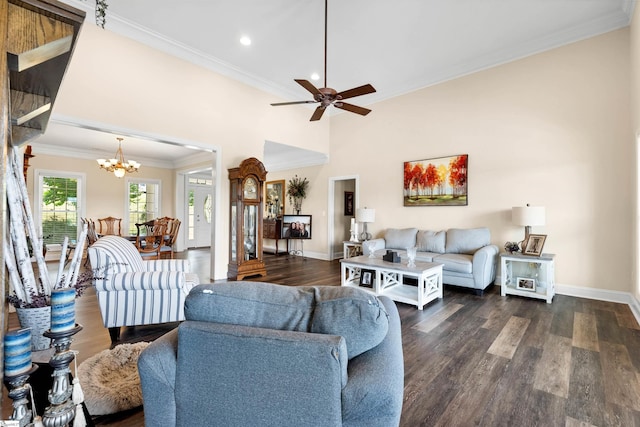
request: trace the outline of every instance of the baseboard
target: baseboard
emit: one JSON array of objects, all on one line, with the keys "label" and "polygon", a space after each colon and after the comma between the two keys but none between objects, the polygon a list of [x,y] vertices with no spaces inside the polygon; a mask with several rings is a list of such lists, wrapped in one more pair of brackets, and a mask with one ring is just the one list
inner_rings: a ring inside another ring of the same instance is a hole
[{"label": "baseboard", "polygon": [[617,291],[589,288],[579,287],[567,285],[560,285],[556,284],[556,293],[563,295],[583,298],[599,300],[619,303],[628,304],[636,320],[640,323],[640,301],[632,294],[628,292]]}]

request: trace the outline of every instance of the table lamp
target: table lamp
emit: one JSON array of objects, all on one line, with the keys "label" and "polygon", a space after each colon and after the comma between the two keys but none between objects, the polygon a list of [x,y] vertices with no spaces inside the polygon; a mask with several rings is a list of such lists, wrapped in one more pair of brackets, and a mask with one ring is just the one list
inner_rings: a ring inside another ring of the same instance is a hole
[{"label": "table lamp", "polygon": [[532,226],[541,226],[545,225],[546,216],[545,215],[545,207],[530,206],[528,203],[526,207],[512,207],[512,221],[515,225],[524,226],[525,228],[525,242],[529,237]]},{"label": "table lamp", "polygon": [[363,222],[363,231],[360,235],[361,241],[371,240],[372,236],[367,230],[367,223],[373,223],[375,220],[375,209],[368,208],[358,208],[356,211],[356,222]]}]

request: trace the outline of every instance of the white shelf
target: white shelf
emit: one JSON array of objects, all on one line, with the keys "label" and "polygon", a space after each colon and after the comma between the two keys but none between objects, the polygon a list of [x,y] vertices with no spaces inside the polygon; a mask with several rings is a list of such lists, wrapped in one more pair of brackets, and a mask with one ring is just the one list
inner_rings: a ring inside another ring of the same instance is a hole
[{"label": "white shelf", "polygon": [[[539,257],[533,257],[520,254],[514,254],[502,253],[500,256],[500,271],[501,296],[511,295],[546,300],[547,303],[551,303],[555,293],[554,262],[555,254],[544,254]],[[536,286],[535,290],[518,289],[515,283],[519,278],[530,279],[535,281]]]}]

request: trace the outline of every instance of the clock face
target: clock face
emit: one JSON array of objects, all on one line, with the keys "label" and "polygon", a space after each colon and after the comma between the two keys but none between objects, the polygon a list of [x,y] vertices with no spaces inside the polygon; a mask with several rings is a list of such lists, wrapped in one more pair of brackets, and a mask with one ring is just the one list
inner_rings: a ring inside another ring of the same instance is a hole
[{"label": "clock face", "polygon": [[245,199],[257,199],[258,196],[257,191],[257,183],[255,179],[251,177],[250,177],[245,180],[243,190]]}]

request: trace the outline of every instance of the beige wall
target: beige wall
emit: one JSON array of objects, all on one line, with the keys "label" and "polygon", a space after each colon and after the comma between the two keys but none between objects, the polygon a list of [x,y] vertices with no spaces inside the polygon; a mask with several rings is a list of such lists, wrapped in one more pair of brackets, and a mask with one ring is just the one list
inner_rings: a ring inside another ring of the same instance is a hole
[{"label": "beige wall", "polygon": [[[367,118],[345,113],[311,124],[307,107],[272,108],[273,96],[88,25],[84,29],[53,113],[209,144],[221,153],[221,189],[218,201],[219,216],[216,231],[216,278],[226,275],[228,236],[228,189],[225,170],[249,156],[261,157],[265,139],[330,153],[330,165],[269,174],[269,179],[289,179],[296,173],[310,180],[309,198],[303,202],[303,211],[314,214],[314,237],[304,250],[319,256],[328,256],[327,219],[329,178],[339,176],[358,176],[358,205],[376,208],[376,222],[368,227],[374,234],[393,226],[416,226],[434,229],[457,227],[489,226],[495,244],[522,239],[523,230],[510,224],[510,208],[528,203],[547,207],[547,225],[533,230],[549,235],[544,251],[557,253],[557,283],[564,285],[631,292],[635,282],[635,255],[629,243],[635,239],[635,147],[630,129],[640,121],[630,115],[631,95],[630,63],[635,60],[635,28],[620,30],[464,77],[373,105],[373,111]],[[402,165],[405,161],[469,153],[469,203],[468,207],[406,208],[402,206]]]},{"label": "beige wall", "polygon": [[89,122],[164,136],[168,139],[192,141],[198,145],[215,148],[220,155],[220,187],[214,207],[217,215],[215,227],[215,264],[216,278],[226,278],[228,258],[229,190],[227,169],[238,166],[242,160],[248,157],[262,158],[263,146],[266,140],[307,148],[322,152],[328,152],[329,121],[309,122],[310,108],[274,108],[268,104],[282,100],[274,96],[150,48],[126,38],[90,25],[84,25],[69,68],[62,85],[53,114]]},{"label": "beige wall", "polygon": [[635,6],[634,14],[630,31],[630,57],[631,69],[630,76],[631,112],[631,132],[633,140],[633,155],[635,160],[634,177],[634,183],[632,187],[632,194],[630,198],[633,203],[634,228],[630,234],[631,240],[637,244],[630,248],[633,258],[632,280],[634,284],[632,288],[636,300],[640,301],[640,280],[639,276],[640,272],[639,260],[640,256],[640,245],[638,217],[639,217],[638,202],[638,178],[639,174],[638,167],[638,139],[640,136],[640,7]]},{"label": "beige wall", "polygon": [[[525,230],[510,224],[511,207],[529,204],[546,206],[547,226],[534,228],[533,232],[549,234],[544,251],[557,254],[556,280],[559,284],[630,292],[631,288],[632,254],[630,249],[635,168],[633,144],[630,137],[629,96],[629,29],[623,29],[428,88],[371,106],[374,111],[364,119],[351,114],[336,115],[331,121],[331,162],[328,175],[358,174],[360,178],[359,205],[376,208],[376,221],[369,230],[379,233],[385,228],[415,226],[434,230],[456,227],[489,226],[493,242],[502,247],[506,241],[521,240]],[[403,207],[402,190],[403,161],[469,153],[469,205],[465,207]]]}]

